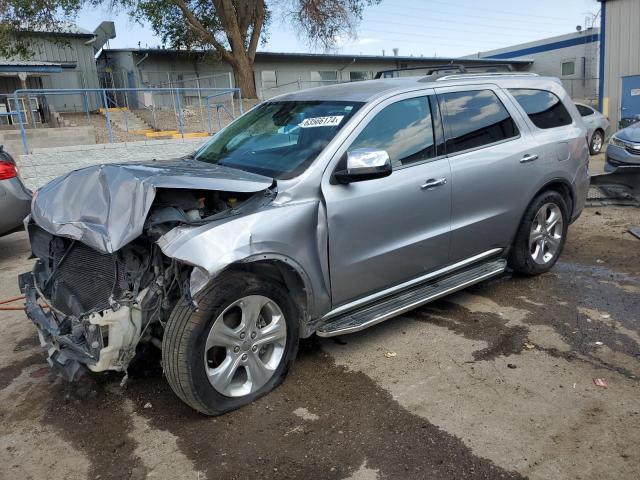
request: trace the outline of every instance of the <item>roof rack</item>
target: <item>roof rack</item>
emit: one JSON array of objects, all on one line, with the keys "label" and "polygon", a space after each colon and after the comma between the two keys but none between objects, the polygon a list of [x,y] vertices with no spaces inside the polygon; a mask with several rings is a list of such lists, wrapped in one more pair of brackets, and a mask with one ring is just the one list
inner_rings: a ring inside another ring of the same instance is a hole
[{"label": "roof rack", "polygon": [[540,76],[536,73],[530,72],[488,72],[484,73],[477,73],[457,74],[447,75],[437,78],[436,81],[441,81],[457,79],[461,79],[495,77],[536,77]]},{"label": "roof rack", "polygon": [[445,64],[443,65],[438,65],[417,67],[401,68],[385,70],[377,72],[374,78],[377,79],[384,77],[386,78],[389,74],[400,72],[420,70],[427,70],[427,75],[431,75],[439,71],[448,70],[456,70],[462,74],[466,73],[467,69],[463,65],[459,64]]}]

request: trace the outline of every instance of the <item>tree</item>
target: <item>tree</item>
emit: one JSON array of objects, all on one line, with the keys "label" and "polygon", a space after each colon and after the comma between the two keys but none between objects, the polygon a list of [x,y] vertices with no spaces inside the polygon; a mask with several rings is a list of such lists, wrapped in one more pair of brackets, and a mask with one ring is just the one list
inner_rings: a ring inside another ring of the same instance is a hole
[{"label": "tree", "polygon": [[[378,3],[382,0],[111,0],[111,4],[125,9],[136,20],[149,22],[155,32],[172,48],[196,49],[211,49],[217,57],[229,63],[233,70],[236,84],[245,98],[256,98],[256,92],[253,74],[253,66],[259,42],[266,40],[267,29],[274,12],[290,21],[296,30],[312,45],[328,49],[334,46],[338,37],[352,36],[366,6]],[[42,0],[3,0],[0,6],[0,55],[10,52],[24,54],[28,49],[20,39],[25,37],[19,33],[36,28],[56,32],[64,20],[73,19],[82,6],[89,4],[96,6],[103,2],[96,0],[64,0],[53,3]]]}]

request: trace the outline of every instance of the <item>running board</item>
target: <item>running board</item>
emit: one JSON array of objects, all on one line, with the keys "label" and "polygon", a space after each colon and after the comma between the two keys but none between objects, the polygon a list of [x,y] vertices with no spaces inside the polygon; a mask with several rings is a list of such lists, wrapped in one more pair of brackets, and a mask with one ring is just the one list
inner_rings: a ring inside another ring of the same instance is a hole
[{"label": "running board", "polygon": [[469,269],[463,270],[430,282],[413,287],[394,296],[385,298],[366,307],[353,311],[326,323],[318,328],[316,334],[321,337],[331,337],[360,331],[422,305],[504,272],[506,268],[506,261],[501,259],[484,263]]}]

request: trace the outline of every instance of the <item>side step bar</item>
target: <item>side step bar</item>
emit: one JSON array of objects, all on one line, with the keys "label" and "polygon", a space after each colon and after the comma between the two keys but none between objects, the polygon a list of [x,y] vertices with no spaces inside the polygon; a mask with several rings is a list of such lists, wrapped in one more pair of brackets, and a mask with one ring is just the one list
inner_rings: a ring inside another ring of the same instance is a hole
[{"label": "side step bar", "polygon": [[422,305],[504,272],[506,268],[506,261],[501,259],[484,263],[469,269],[457,272],[446,277],[413,287],[394,296],[385,298],[364,308],[359,309],[330,321],[319,327],[316,332],[319,337],[331,337],[360,331]]}]

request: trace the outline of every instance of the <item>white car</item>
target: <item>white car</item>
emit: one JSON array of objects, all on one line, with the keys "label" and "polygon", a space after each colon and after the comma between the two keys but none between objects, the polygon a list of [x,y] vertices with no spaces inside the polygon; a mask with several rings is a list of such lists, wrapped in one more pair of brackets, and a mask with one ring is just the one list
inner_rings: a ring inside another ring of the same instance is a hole
[{"label": "white car", "polygon": [[576,106],[588,130],[589,146],[591,155],[596,155],[600,153],[608,136],[608,130],[610,126],[610,121],[607,117],[593,108],[585,104],[575,103]]}]

